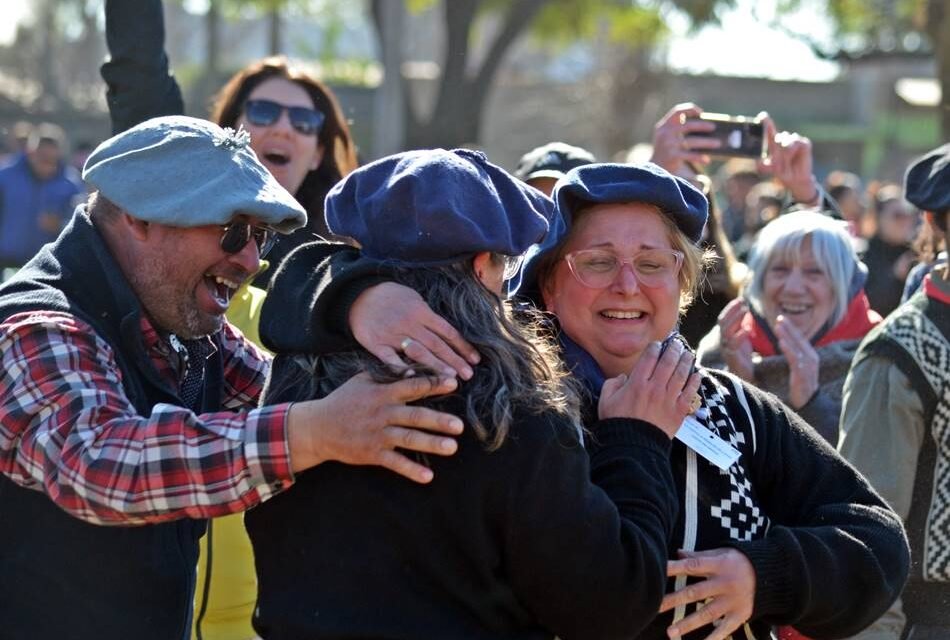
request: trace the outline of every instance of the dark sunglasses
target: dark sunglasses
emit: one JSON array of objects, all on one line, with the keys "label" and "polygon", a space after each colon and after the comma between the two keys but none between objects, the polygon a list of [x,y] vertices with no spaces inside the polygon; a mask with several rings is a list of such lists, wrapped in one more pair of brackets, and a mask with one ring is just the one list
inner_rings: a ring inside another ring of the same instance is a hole
[{"label": "dark sunglasses", "polygon": [[290,107],[268,100],[246,100],[244,107],[244,114],[248,122],[256,126],[269,126],[278,121],[282,112],[287,111],[291,125],[295,130],[304,135],[317,135],[325,120],[325,115],[320,111],[304,107]]},{"label": "dark sunglasses", "polygon": [[276,233],[268,228],[254,225],[241,221],[236,221],[226,225],[222,225],[223,233],[220,240],[220,246],[223,251],[229,254],[235,254],[240,252],[252,238],[256,246],[261,260],[270,251],[277,239]]}]

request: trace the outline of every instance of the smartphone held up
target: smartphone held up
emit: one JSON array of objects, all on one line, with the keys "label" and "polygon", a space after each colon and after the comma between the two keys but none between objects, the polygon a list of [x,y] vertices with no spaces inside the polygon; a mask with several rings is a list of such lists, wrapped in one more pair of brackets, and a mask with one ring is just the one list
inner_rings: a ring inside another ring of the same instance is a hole
[{"label": "smartphone held up", "polygon": [[715,125],[715,129],[705,132],[696,131],[690,134],[696,137],[709,137],[718,140],[720,144],[718,148],[707,150],[710,155],[732,157],[741,157],[757,159],[765,158],[767,154],[767,147],[765,141],[763,118],[757,117],[735,116],[715,113],[703,112],[696,119]]}]

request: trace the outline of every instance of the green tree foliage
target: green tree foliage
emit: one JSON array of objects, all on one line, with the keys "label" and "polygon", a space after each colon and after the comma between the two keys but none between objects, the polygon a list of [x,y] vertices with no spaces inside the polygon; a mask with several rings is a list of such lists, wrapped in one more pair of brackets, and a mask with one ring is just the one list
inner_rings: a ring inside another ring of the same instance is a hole
[{"label": "green tree foliage", "polygon": [[[937,78],[942,90],[940,109],[941,125],[945,139],[950,133],[950,4],[945,0],[825,0],[825,5],[836,29],[836,48],[829,51],[813,44],[813,48],[827,57],[856,56],[869,52],[888,54],[928,51],[934,56],[937,70]],[[792,10],[801,6],[801,0],[783,0],[781,9]]]}]

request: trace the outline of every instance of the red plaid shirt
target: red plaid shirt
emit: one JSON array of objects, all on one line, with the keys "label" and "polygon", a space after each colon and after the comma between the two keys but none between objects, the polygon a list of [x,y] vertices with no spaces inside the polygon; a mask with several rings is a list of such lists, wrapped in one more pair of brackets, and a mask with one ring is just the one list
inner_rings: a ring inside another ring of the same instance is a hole
[{"label": "red plaid shirt", "polygon": [[[139,416],[122,389],[122,376],[110,346],[85,323],[70,314],[51,312],[18,313],[0,324],[0,471],[19,485],[45,492],[56,504],[79,519],[98,524],[137,525],[186,517],[209,518],[245,510],[293,483],[285,424],[289,405],[255,408],[269,365],[269,359],[227,323],[220,338],[224,364],[223,408],[229,411],[197,415],[184,408],[158,403],[147,417]],[[147,320],[142,319],[142,332],[147,353],[172,387],[178,389],[176,356]]]}]

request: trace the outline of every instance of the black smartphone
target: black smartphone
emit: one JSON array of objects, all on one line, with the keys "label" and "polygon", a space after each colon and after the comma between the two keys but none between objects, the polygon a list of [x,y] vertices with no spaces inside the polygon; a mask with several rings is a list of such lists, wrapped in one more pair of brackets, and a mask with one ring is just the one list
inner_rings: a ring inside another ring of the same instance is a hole
[{"label": "black smartphone", "polygon": [[715,129],[710,132],[692,132],[689,136],[704,137],[712,137],[720,141],[720,148],[707,151],[712,156],[741,157],[757,159],[766,157],[766,149],[763,124],[761,119],[748,117],[704,112],[697,119],[715,124]]}]

